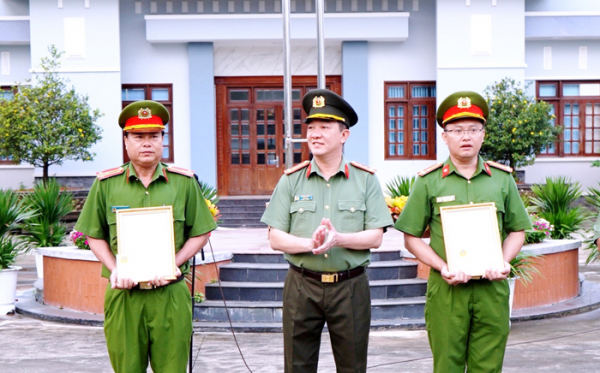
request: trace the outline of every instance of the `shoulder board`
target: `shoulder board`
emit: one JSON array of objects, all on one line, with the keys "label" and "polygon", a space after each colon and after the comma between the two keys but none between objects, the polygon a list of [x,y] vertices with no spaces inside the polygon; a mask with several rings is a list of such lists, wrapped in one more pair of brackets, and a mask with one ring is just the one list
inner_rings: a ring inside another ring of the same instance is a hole
[{"label": "shoulder board", "polygon": [[417,173],[420,177],[422,177],[443,166],[443,163],[438,163],[425,169]]},{"label": "shoulder board", "polygon": [[284,171],[284,174],[289,175],[294,173],[306,167],[310,164],[310,161],[307,160],[294,166]]},{"label": "shoulder board", "polygon": [[513,171],[514,170],[510,167],[493,161],[487,161],[486,163],[490,166],[504,171],[508,173],[512,173]]},{"label": "shoulder board", "polygon": [[97,177],[98,180],[102,180],[115,176],[122,174],[125,170],[125,168],[123,167],[115,167],[117,168],[113,168],[102,171],[96,173]]},{"label": "shoulder board", "polygon": [[354,161],[351,161],[350,164],[355,167],[362,170],[366,171],[372,174],[373,174],[377,171],[374,169],[369,167]]},{"label": "shoulder board", "polygon": [[168,166],[167,169],[167,171],[174,173],[180,174],[188,177],[192,177],[194,176],[194,172],[190,170],[178,167],[172,166]]}]

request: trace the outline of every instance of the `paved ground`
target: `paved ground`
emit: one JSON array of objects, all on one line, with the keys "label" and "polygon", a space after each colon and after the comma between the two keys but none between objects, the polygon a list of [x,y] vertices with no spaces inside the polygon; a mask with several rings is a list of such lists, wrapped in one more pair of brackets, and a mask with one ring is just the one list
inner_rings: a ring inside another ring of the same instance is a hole
[{"label": "paved ground", "polygon": [[[95,373],[112,372],[107,354],[102,328],[75,326],[36,320],[19,315],[0,316],[0,373],[25,373],[40,372],[57,373],[86,372]],[[600,309],[590,312],[562,318],[513,323],[504,364],[504,372],[562,372],[600,372]],[[369,349],[369,372],[412,372],[419,373],[431,371],[432,361],[425,331],[386,331],[371,333]],[[232,337],[229,333],[195,333],[194,338],[194,372],[247,372]],[[282,336],[278,334],[238,334],[237,339],[252,372],[282,372]],[[319,372],[336,372],[327,335],[325,333],[321,353]],[[580,267],[587,281],[600,282],[600,264]],[[251,242],[256,242],[255,251],[262,251],[263,233],[252,236]],[[21,291],[31,285],[31,280],[22,280],[20,285]],[[584,263],[587,253],[580,253],[580,264]],[[213,245],[217,246],[218,239],[213,239]],[[30,272],[26,277],[34,279]],[[25,263],[32,258],[24,258]]]}]

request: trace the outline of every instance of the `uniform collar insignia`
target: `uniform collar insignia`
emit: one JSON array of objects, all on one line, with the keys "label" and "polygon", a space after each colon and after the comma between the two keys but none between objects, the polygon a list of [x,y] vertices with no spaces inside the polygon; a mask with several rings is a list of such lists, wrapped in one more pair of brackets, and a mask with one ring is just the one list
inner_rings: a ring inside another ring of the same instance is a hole
[{"label": "uniform collar insignia", "polygon": [[450,166],[449,164],[445,164],[442,170],[442,178],[444,178],[450,174]]}]

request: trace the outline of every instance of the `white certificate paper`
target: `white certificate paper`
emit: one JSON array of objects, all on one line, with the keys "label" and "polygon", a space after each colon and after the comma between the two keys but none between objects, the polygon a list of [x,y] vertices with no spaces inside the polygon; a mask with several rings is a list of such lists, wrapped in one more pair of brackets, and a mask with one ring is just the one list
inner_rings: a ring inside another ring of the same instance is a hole
[{"label": "white certificate paper", "polygon": [[487,268],[500,269],[505,268],[497,219],[495,202],[468,205],[448,206],[440,207],[440,211],[445,244],[446,256],[449,272],[461,271],[474,277],[484,275]]},{"label": "white certificate paper", "polygon": [[157,276],[172,280],[176,278],[174,231],[172,206],[163,206],[158,207],[127,209],[116,210],[117,226],[118,254],[116,259],[119,276],[125,278],[130,278],[135,282],[146,282]]}]

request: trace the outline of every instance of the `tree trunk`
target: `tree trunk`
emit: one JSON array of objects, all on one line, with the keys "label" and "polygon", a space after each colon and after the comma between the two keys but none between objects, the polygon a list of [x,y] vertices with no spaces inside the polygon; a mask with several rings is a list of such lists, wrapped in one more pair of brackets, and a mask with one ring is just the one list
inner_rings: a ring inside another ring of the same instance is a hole
[{"label": "tree trunk", "polygon": [[48,185],[47,184],[49,178],[48,176],[49,168],[49,164],[48,162],[44,162],[43,167],[43,176],[42,180],[44,185]]}]

